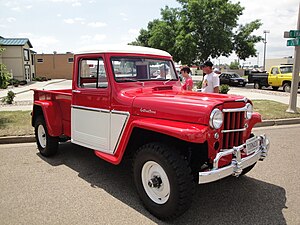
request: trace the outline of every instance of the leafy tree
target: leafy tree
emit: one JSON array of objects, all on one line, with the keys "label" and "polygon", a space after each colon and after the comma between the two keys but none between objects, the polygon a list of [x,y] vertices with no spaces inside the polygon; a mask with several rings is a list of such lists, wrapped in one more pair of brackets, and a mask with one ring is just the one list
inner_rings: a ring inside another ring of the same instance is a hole
[{"label": "leafy tree", "polygon": [[230,63],[229,68],[233,70],[239,69],[239,63],[236,59],[235,61]]},{"label": "leafy tree", "polygon": [[[234,50],[242,60],[257,53],[254,47],[255,43],[261,40],[260,37],[250,35],[252,31],[259,28],[261,24],[258,20],[244,26],[240,25],[239,29],[234,34],[234,30],[238,26],[237,22],[244,9],[239,2],[234,4],[227,0],[176,0],[181,4],[181,8],[170,8],[167,6],[161,10],[162,18],[154,20],[148,23],[147,30],[141,29],[140,34],[136,40],[132,44],[153,47],[168,51],[173,55],[175,61],[180,61],[184,64],[188,64],[198,63],[209,58],[216,58],[220,56],[229,56]],[[241,47],[245,42],[247,47]]]},{"label": "leafy tree", "polygon": [[262,37],[260,36],[251,35],[252,32],[260,27],[262,24],[260,20],[256,20],[244,25],[240,25],[234,36],[234,48],[235,52],[239,58],[240,59],[244,60],[250,56],[256,56],[255,42],[256,43],[262,41]]},{"label": "leafy tree", "polygon": [[[1,63],[0,66],[0,88],[7,88],[8,82],[8,81],[11,77],[11,75],[8,71],[5,65]],[[5,48],[2,48],[0,45],[0,55],[4,50],[5,52]]]}]

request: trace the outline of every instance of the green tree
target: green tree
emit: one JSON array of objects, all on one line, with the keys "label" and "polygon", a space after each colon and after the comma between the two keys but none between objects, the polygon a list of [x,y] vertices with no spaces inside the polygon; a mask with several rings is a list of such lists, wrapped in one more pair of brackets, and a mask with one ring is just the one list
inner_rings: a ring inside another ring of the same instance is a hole
[{"label": "green tree", "polygon": [[235,61],[230,63],[229,68],[233,70],[239,69],[239,63],[236,59]]},{"label": "green tree", "polygon": [[261,41],[263,37],[259,36],[251,35],[251,33],[255,30],[259,29],[259,28],[262,24],[260,20],[256,20],[244,25],[240,25],[234,36],[234,50],[238,57],[243,60],[251,56],[257,56],[256,53],[255,45],[256,43]]},{"label": "green tree", "polygon": [[[9,78],[10,79],[11,79],[11,75],[8,71],[5,65],[1,63],[0,66],[0,88],[7,88]],[[0,54],[5,51],[5,48],[4,48],[0,46]]]},{"label": "green tree", "polygon": [[[252,22],[248,25],[240,26],[236,33],[233,32],[239,24],[237,22],[244,9],[239,2],[234,4],[227,0],[176,0],[181,4],[181,8],[170,8],[166,6],[161,12],[162,19],[156,19],[148,23],[147,30],[142,29],[137,39],[132,44],[153,47],[168,51],[173,55],[174,61],[180,61],[184,64],[189,64],[198,63],[209,58],[216,58],[220,56],[229,56],[233,51],[237,51],[238,56],[242,59],[251,56],[256,53],[254,46],[256,42],[260,41],[259,37],[249,35],[253,30],[258,29],[261,24],[257,21]],[[248,35],[241,39],[243,32],[248,33]],[[248,47],[242,48],[241,44],[246,43]]]}]

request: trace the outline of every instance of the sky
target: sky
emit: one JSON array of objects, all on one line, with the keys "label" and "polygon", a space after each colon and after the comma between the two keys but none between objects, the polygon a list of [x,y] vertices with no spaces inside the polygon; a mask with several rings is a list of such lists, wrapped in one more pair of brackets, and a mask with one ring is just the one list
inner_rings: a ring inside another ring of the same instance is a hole
[{"label": "sky", "polygon": [[[135,40],[138,35],[141,28],[146,28],[149,21],[161,18],[160,12],[165,6],[178,7],[181,5],[175,0],[105,0],[11,0],[0,0],[0,36],[7,38],[28,38],[33,46],[32,50],[39,54],[44,53],[53,53],[55,50],[57,53],[74,52],[84,49],[114,44],[126,44]],[[260,19],[263,24],[254,34],[264,36],[264,30],[270,31],[266,35],[267,39],[266,50],[266,58],[280,58],[294,55],[294,47],[287,47],[286,44],[287,39],[283,38],[284,31],[295,30],[297,25],[299,6],[299,0],[287,0],[283,1],[267,0],[239,0],[240,4],[245,8],[242,15],[239,19],[239,24],[243,24],[248,23],[256,19]],[[263,64],[264,48],[263,42],[255,44],[258,52],[258,57],[251,58],[241,62],[241,64],[248,65]],[[220,57],[214,60],[215,64],[229,63],[238,58],[233,54],[229,57]],[[231,0],[232,3],[237,3],[237,0]]]}]

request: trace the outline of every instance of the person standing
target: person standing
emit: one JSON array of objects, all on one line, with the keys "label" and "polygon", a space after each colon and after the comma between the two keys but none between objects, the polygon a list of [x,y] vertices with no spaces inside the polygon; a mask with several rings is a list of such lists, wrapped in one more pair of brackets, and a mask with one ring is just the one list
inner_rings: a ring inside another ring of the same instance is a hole
[{"label": "person standing", "polygon": [[184,85],[183,83],[182,89],[185,90],[192,91],[193,87],[193,81],[190,75],[191,70],[190,69],[188,66],[184,66],[180,71],[181,74],[185,80]]},{"label": "person standing", "polygon": [[202,92],[207,93],[219,93],[219,85],[220,87],[219,75],[213,72],[212,66],[213,68],[213,63],[210,61],[206,61],[201,67],[204,73],[206,74],[203,79],[202,84]]}]

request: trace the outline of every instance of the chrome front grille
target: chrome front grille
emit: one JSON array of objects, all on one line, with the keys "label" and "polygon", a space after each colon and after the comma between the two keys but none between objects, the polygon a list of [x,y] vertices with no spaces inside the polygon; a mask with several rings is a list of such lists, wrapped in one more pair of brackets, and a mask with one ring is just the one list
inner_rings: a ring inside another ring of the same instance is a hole
[{"label": "chrome front grille", "polygon": [[223,110],[224,114],[224,126],[222,132],[223,134],[223,138],[222,149],[231,149],[232,147],[241,145],[243,142],[243,131],[247,129],[244,127],[245,117],[245,113],[244,111],[240,111],[234,112],[234,109],[230,110]]}]

